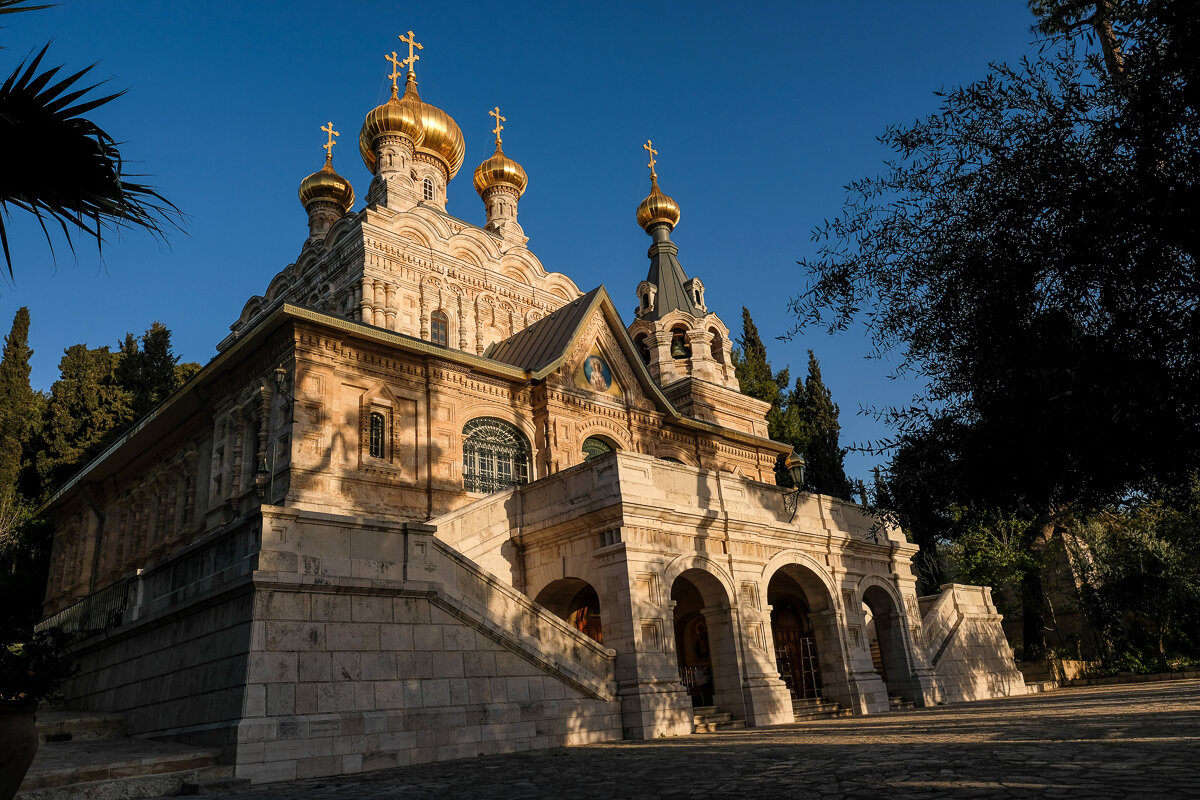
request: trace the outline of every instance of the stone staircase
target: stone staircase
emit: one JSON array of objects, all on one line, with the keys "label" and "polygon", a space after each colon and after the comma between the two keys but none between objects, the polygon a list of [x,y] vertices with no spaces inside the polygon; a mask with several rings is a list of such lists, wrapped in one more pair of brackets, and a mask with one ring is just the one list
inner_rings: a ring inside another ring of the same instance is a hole
[{"label": "stone staircase", "polygon": [[37,721],[40,741],[37,755],[16,796],[16,800],[123,800],[202,793],[213,786],[249,783],[232,779],[232,767],[217,764],[220,750],[125,736],[125,723],[121,715],[86,712],[38,710]]},{"label": "stone staircase", "polygon": [[745,721],[740,719],[734,719],[731,713],[724,711],[716,706],[698,706],[693,708],[694,715],[693,720],[695,733],[710,733],[719,731],[740,730],[745,728]]},{"label": "stone staircase", "polygon": [[811,698],[807,699],[793,698],[792,703],[795,721],[798,722],[845,717],[853,715],[851,709],[841,707],[839,703],[826,700],[822,698]]},{"label": "stone staircase", "polygon": [[889,710],[893,712],[914,710],[916,706],[914,702],[901,696],[889,696]]}]

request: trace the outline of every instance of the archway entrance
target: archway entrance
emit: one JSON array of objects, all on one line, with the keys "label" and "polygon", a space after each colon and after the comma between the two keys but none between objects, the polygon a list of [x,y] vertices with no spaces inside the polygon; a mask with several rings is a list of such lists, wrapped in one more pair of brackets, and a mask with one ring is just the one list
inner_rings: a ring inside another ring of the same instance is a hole
[{"label": "archway entrance", "polygon": [[781,571],[774,575],[768,585],[768,602],[771,607],[771,620],[773,640],[780,677],[788,687],[793,699],[809,699],[821,697],[822,684],[817,640],[810,615],[811,611],[806,594],[796,579]]},{"label": "archway entrance", "polygon": [[902,631],[895,604],[889,594],[877,585],[866,589],[863,595],[863,606],[866,622],[865,629],[874,667],[885,685],[888,695],[912,699],[917,695],[913,693],[912,677]]},{"label": "archway entrance", "polygon": [[792,562],[781,567],[768,579],[767,600],[771,608],[772,638],[780,677],[788,687],[794,702],[822,698],[850,704],[851,700],[844,654],[845,647],[833,600],[824,582],[808,567]]},{"label": "archway entrance", "polygon": [[671,598],[674,602],[674,631],[680,679],[696,707],[719,705],[735,713],[742,713],[744,709],[740,688],[740,673],[736,653],[728,596],[720,582],[710,574],[700,569],[689,569],[676,578],[671,588]]},{"label": "archway entrance", "polygon": [[603,643],[603,633],[599,598],[597,592],[589,583],[577,578],[565,578],[551,582],[536,596],[535,601],[544,606],[568,622],[572,626],[599,643]]},{"label": "archway entrance", "polygon": [[795,699],[819,698],[821,694],[821,680],[815,640],[807,606],[802,596],[789,594],[772,601],[771,621],[777,664],[781,677]]}]

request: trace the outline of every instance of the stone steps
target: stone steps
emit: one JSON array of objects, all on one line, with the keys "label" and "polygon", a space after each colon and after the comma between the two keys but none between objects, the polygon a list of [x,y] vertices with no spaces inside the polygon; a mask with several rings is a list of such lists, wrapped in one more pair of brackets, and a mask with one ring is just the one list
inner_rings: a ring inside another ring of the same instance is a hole
[{"label": "stone steps", "polygon": [[808,699],[793,699],[792,705],[795,722],[797,722],[846,717],[853,715],[851,709],[841,707],[838,703],[819,698],[812,698]]},{"label": "stone steps", "polygon": [[734,719],[731,713],[722,710],[716,706],[703,706],[694,708],[693,724],[695,733],[710,733],[719,731],[738,730],[745,728],[745,720]]},{"label": "stone steps", "polygon": [[900,696],[891,696],[889,699],[889,710],[893,712],[913,710],[916,706],[914,702]]},{"label": "stone steps", "polygon": [[117,715],[56,711],[38,712],[39,735],[42,740],[35,758],[16,796],[17,800],[126,800],[177,795],[191,788],[191,793],[213,782],[232,779],[233,767],[219,764],[220,750],[182,744],[126,737],[124,720]]},{"label": "stone steps", "polygon": [[58,743],[70,741],[89,741],[106,740],[124,737],[126,733],[125,722],[121,715],[98,712],[81,712],[38,709],[36,722],[40,743]]},{"label": "stone steps", "polygon": [[1059,683],[1055,680],[1030,681],[1026,680],[1025,684],[1029,694],[1042,693],[1055,690],[1059,688]]}]

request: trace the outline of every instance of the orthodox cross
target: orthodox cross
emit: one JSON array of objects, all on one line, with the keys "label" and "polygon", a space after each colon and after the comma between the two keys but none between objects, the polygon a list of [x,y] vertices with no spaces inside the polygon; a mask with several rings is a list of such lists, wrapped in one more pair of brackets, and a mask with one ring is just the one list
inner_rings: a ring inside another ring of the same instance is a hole
[{"label": "orthodox cross", "polygon": [[496,136],[496,143],[498,147],[501,143],[501,138],[500,134],[504,127],[501,123],[506,121],[506,117],[500,115],[498,106],[487,113],[496,119],[496,126],[492,131]]},{"label": "orthodox cross", "polygon": [[654,157],[658,154],[657,150],[653,149],[652,145],[652,141],[648,139],[642,147],[650,153],[650,160],[648,164],[651,171],[652,178],[656,176],[655,167],[656,161]]},{"label": "orthodox cross", "polygon": [[407,38],[403,35],[397,36],[400,40],[408,45],[409,49],[409,56],[401,62],[403,65],[408,66],[409,72],[413,72],[413,65],[415,61],[419,60],[419,56],[414,54],[414,49],[419,50],[423,49],[423,45],[415,41],[414,33],[411,30],[407,32]]},{"label": "orthodox cross", "polygon": [[321,126],[321,130],[328,133],[328,142],[322,147],[327,150],[327,160],[331,161],[332,153],[332,148],[335,144],[334,137],[340,136],[339,132],[333,129],[331,120],[326,126]]},{"label": "orthodox cross", "polygon": [[393,64],[393,69],[389,77],[392,82],[393,93],[398,92],[397,81],[397,77],[401,74],[400,67],[405,63],[398,59],[397,51],[392,51],[389,55],[385,55],[385,59]]}]

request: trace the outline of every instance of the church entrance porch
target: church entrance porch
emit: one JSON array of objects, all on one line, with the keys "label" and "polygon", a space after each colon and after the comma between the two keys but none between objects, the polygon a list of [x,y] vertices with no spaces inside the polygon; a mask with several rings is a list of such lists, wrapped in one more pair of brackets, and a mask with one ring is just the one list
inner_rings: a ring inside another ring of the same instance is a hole
[{"label": "church entrance porch", "polygon": [[685,571],[675,579],[670,590],[674,609],[674,629],[679,678],[691,699],[692,707],[719,706],[739,717],[745,713],[745,705],[741,690],[741,680],[732,615],[728,595],[719,580],[701,569],[693,568]]},{"label": "church entrance porch", "polygon": [[824,584],[810,568],[799,564],[787,564],[776,571],[769,580],[767,595],[776,665],[780,677],[787,686],[793,702],[825,698],[849,705],[851,691],[847,680],[843,638],[832,596]]}]

